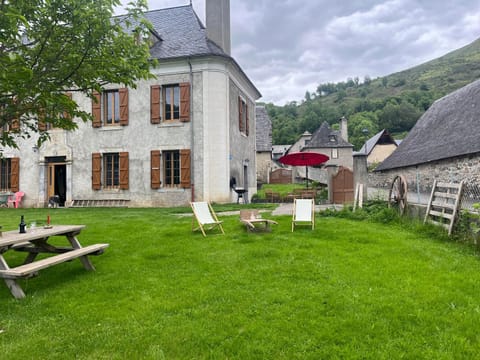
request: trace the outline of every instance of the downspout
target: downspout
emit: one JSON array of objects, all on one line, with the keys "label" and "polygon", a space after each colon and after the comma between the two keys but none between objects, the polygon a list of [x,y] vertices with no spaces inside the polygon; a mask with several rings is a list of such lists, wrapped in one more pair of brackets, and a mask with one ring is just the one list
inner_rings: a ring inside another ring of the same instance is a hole
[{"label": "downspout", "polygon": [[189,57],[188,59],[190,82],[190,115],[191,137],[191,155],[190,159],[191,163],[190,165],[191,171],[191,200],[193,203],[195,200],[195,193],[194,176],[195,172],[194,165],[194,124],[193,93],[193,71],[191,62]]}]

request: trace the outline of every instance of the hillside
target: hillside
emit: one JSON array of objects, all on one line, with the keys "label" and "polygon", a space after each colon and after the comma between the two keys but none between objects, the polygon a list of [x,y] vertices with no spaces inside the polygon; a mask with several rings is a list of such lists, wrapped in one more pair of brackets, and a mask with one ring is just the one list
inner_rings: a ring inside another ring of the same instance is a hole
[{"label": "hillside", "polygon": [[349,79],[345,82],[337,83],[319,84],[316,93],[308,94],[300,105],[294,102],[281,107],[270,104],[266,104],[273,124],[273,144],[293,143],[305,130],[313,132],[325,121],[334,125],[343,114],[349,119],[349,139],[357,150],[368,137],[385,128],[394,134],[397,138],[402,138],[407,133],[426,109],[437,99],[475,80],[480,78],[480,38],[470,44],[436,59],[406,70],[376,79]]}]

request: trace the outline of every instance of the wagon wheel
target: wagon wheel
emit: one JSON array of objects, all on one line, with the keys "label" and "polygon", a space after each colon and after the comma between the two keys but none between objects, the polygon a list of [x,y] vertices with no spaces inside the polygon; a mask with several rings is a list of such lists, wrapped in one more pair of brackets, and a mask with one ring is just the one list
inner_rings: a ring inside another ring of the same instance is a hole
[{"label": "wagon wheel", "polygon": [[407,183],[405,178],[401,175],[397,175],[393,180],[390,188],[388,202],[388,207],[394,208],[398,209],[400,215],[403,215],[407,205]]}]

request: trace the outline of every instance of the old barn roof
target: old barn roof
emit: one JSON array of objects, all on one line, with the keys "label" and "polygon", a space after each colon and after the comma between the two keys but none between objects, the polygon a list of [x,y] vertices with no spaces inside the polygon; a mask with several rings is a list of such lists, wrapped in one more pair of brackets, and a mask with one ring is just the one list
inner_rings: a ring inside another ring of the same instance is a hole
[{"label": "old barn roof", "polygon": [[376,171],[412,166],[424,163],[480,152],[480,142],[478,138],[480,133],[480,79],[436,101],[423,115],[394,152],[377,167]]}]

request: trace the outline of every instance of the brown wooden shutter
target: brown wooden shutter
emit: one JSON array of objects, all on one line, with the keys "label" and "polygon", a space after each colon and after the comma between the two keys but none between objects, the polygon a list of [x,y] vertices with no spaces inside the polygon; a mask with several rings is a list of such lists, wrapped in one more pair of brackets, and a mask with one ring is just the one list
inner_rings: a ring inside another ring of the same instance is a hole
[{"label": "brown wooden shutter", "polygon": [[241,97],[238,97],[238,121],[239,131],[243,131],[242,120],[243,109],[242,105],[242,101]]},{"label": "brown wooden shutter", "polygon": [[41,108],[38,113],[38,130],[41,131],[46,131],[47,129],[47,124],[45,121],[46,116],[46,112],[44,108]]},{"label": "brown wooden shutter", "polygon": [[93,95],[95,99],[94,101],[92,98],[92,111],[93,121],[92,125],[94,128],[98,128],[102,126],[101,115],[101,94],[97,92],[94,92]]},{"label": "brown wooden shutter", "polygon": [[14,132],[18,131],[20,128],[20,122],[18,118],[13,118],[15,119],[12,119],[10,126],[10,130]]},{"label": "brown wooden shutter", "polygon": [[154,189],[159,189],[161,185],[161,174],[160,170],[161,158],[161,152],[158,150],[152,150],[151,153],[151,188]]},{"label": "brown wooden shutter", "polygon": [[127,190],[129,189],[129,156],[128,152],[121,152],[119,154],[120,176],[120,189]]},{"label": "brown wooden shutter", "polygon": [[10,180],[11,186],[10,190],[13,192],[18,192],[19,190],[19,166],[20,158],[16,157],[10,159],[11,163],[11,175]]},{"label": "brown wooden shutter", "polygon": [[154,124],[159,124],[161,120],[161,110],[160,106],[161,90],[161,86],[159,85],[152,85],[151,88],[150,108],[151,114],[151,123]]},{"label": "brown wooden shutter", "polygon": [[190,83],[181,83],[179,84],[180,88],[180,121],[185,122],[189,122],[190,120]]},{"label": "brown wooden shutter", "polygon": [[184,149],[180,150],[180,160],[181,170],[180,174],[181,178],[181,187],[186,188],[190,188],[191,184],[191,160],[190,149]]},{"label": "brown wooden shutter", "polygon": [[101,154],[99,153],[93,153],[92,156],[92,189],[95,190],[100,190],[101,188]]},{"label": "brown wooden shutter", "polygon": [[245,109],[246,113],[245,120],[246,121],[245,126],[245,132],[248,137],[249,133],[249,113],[248,104],[245,104]]},{"label": "brown wooden shutter", "polygon": [[[63,118],[66,119],[71,120],[71,116],[67,112],[63,112]],[[63,94],[71,100],[72,98],[72,93],[65,93]]]},{"label": "brown wooden shutter", "polygon": [[128,88],[123,88],[119,89],[120,110],[120,125],[123,126],[127,126],[129,121],[129,117],[128,98]]}]

